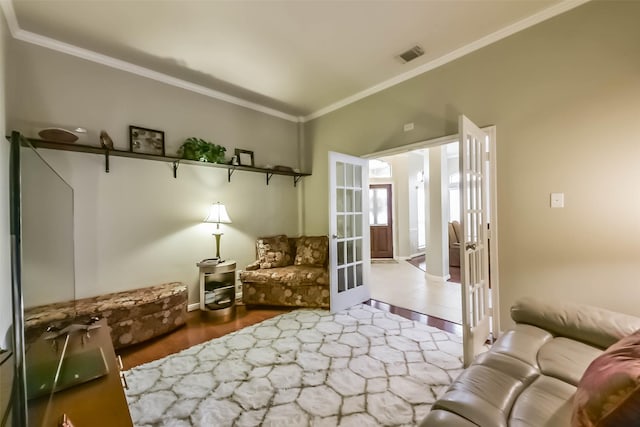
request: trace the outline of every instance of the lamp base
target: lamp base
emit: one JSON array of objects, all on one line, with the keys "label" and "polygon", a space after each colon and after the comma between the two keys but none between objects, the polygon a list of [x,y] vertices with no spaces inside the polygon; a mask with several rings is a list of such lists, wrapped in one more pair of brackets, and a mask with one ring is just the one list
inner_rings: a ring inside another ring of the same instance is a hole
[{"label": "lamp base", "polygon": [[222,262],[220,255],[220,239],[223,234],[222,232],[214,232],[213,234],[215,238],[216,244],[216,254],[215,258],[216,258],[220,261],[218,262]]}]

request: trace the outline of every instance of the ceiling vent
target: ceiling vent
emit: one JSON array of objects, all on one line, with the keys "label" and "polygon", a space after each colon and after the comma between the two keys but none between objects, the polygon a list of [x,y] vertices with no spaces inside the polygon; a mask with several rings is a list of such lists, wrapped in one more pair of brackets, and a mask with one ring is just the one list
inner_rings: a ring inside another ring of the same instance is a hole
[{"label": "ceiling vent", "polygon": [[423,55],[424,53],[424,49],[418,45],[417,45],[397,56],[402,63],[406,63],[411,61]]}]

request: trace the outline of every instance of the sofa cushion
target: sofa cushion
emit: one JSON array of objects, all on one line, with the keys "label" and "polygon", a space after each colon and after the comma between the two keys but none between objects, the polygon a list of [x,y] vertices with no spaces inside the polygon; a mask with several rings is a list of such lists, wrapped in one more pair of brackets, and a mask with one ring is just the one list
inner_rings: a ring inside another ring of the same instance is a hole
[{"label": "sofa cushion", "polygon": [[523,390],[511,409],[508,422],[509,427],[529,427],[533,426],[550,427],[569,426],[572,408],[571,399],[576,389],[574,386],[556,378],[541,375],[530,385]]},{"label": "sofa cushion", "polygon": [[549,303],[542,300],[531,298],[522,298],[511,309],[511,317],[517,323],[523,323],[537,326],[559,336],[563,336],[593,345],[602,349],[607,348],[622,338],[640,329],[640,318],[587,305],[571,303]]},{"label": "sofa cushion", "polygon": [[267,269],[286,266],[291,264],[291,251],[288,239],[286,235],[279,235],[275,236],[258,238],[257,243],[258,262],[261,269]]},{"label": "sofa cushion", "polygon": [[541,372],[546,375],[554,377],[573,385],[577,386],[580,380],[590,363],[597,357],[602,354],[602,350],[584,343],[563,337],[556,337],[543,345],[538,352],[537,357]]},{"label": "sofa cushion", "polygon": [[328,240],[327,236],[303,236],[298,239],[295,260],[294,264],[299,266],[302,265],[321,267],[325,266],[327,261],[328,247]]},{"label": "sofa cushion", "polygon": [[574,400],[574,408],[572,420],[572,426],[577,427],[597,426],[602,427],[627,426],[640,426],[640,329],[610,347],[590,364],[580,382]]},{"label": "sofa cushion", "polygon": [[245,270],[240,274],[240,278],[243,283],[282,284],[286,284],[291,286],[310,285],[328,285],[329,281],[328,271],[324,268],[319,267],[301,266],[287,266],[279,268],[252,270]]},{"label": "sofa cushion", "polygon": [[433,406],[434,409],[444,409],[459,415],[471,421],[480,426],[507,427],[506,418],[514,399],[521,393],[525,385],[517,378],[513,377],[506,373],[488,366],[478,364],[474,364],[465,369],[445,393]]}]

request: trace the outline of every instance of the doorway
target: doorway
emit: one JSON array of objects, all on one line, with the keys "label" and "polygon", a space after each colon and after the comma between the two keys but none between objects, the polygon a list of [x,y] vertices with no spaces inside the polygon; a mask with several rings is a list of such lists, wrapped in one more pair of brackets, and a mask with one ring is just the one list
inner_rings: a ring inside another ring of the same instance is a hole
[{"label": "doorway", "polygon": [[393,258],[393,239],[392,196],[392,184],[371,184],[369,187],[369,200],[370,208],[369,212],[370,220],[371,258]]},{"label": "doorway", "polygon": [[[457,134],[370,154],[365,157],[377,163],[382,160],[390,164],[393,175],[385,179],[394,184],[393,204],[394,208],[394,254],[397,264],[372,264],[372,298],[397,306],[460,324],[463,316],[459,267],[450,267],[450,248],[448,223],[462,220],[461,203],[462,187],[459,134]],[[491,252],[490,271],[497,271],[497,258],[493,258],[494,250],[497,255],[497,229],[495,187],[495,153],[495,133],[495,126],[483,129],[488,135],[486,162],[488,175],[486,181],[487,201]],[[423,257],[436,247],[442,259],[427,257],[426,265],[422,264],[422,270],[406,261],[417,256]],[[430,189],[437,187],[441,195],[436,213],[430,211],[434,204]],[[437,234],[430,234],[430,223],[437,214],[443,217],[434,221],[442,226]],[[492,307],[497,306],[497,278],[492,276]],[[437,184],[429,171],[430,165],[440,171]],[[436,261],[440,261],[444,271],[439,272],[434,269],[426,272]],[[405,270],[406,264],[414,270]],[[458,280],[452,283],[454,274]],[[426,158],[432,154],[431,162]],[[434,163],[440,163],[437,169]],[[403,175],[401,182],[398,177]]]}]

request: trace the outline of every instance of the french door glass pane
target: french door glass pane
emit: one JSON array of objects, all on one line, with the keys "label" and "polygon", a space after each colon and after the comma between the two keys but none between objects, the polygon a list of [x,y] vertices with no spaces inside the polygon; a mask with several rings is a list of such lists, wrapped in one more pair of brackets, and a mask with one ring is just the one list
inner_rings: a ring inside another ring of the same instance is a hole
[{"label": "french door glass pane", "polygon": [[354,191],[354,212],[358,213],[363,211],[362,210],[362,192],[361,190],[358,190]]},{"label": "french door glass pane", "polygon": [[355,175],[354,187],[359,188],[363,187],[362,186],[362,166],[358,165],[356,165],[354,169]]},{"label": "french door glass pane", "polygon": [[338,241],[337,244],[337,251],[338,265],[340,266],[345,264],[345,255],[344,257],[345,251],[345,242],[343,241]]},{"label": "french door glass pane", "polygon": [[336,211],[339,212],[344,212],[345,205],[344,202],[344,189],[340,188],[339,188],[337,189],[336,190]]},{"label": "french door glass pane", "polygon": [[350,215],[349,216],[345,216],[345,218],[346,232],[344,236],[349,238],[354,236],[353,217],[354,216]]},{"label": "french door glass pane", "polygon": [[362,286],[363,284],[363,268],[362,263],[358,263],[356,266],[356,286]]},{"label": "french door glass pane", "polygon": [[338,287],[338,293],[344,292],[346,289],[345,285],[346,285],[345,281],[345,277],[346,269],[344,268],[339,268],[337,269]]},{"label": "french door glass pane", "polygon": [[345,186],[348,187],[353,187],[354,185],[354,180],[353,176],[354,168],[352,164],[346,164],[345,173]]},{"label": "french door glass pane", "polygon": [[337,227],[336,233],[339,238],[344,238],[345,234],[345,215],[337,215],[336,217],[337,223],[336,227]]},{"label": "french door glass pane", "polygon": [[354,266],[350,266],[348,267],[347,268],[347,289],[351,289],[355,288],[355,283]]},{"label": "french door glass pane", "polygon": [[346,189],[346,212],[353,212],[354,204],[354,199],[353,201],[354,195],[354,191],[350,189]]},{"label": "french door glass pane", "polygon": [[362,214],[356,214],[355,216],[354,214],[355,227],[355,231],[356,237],[362,237],[363,232],[362,228],[363,228],[362,218]]},{"label": "french door glass pane", "polygon": [[336,165],[336,186],[339,187],[344,187],[345,183],[345,164],[341,162],[337,162]]},{"label": "french door glass pane", "polygon": [[348,241],[347,244],[347,262],[350,263],[354,262],[354,241]]}]

